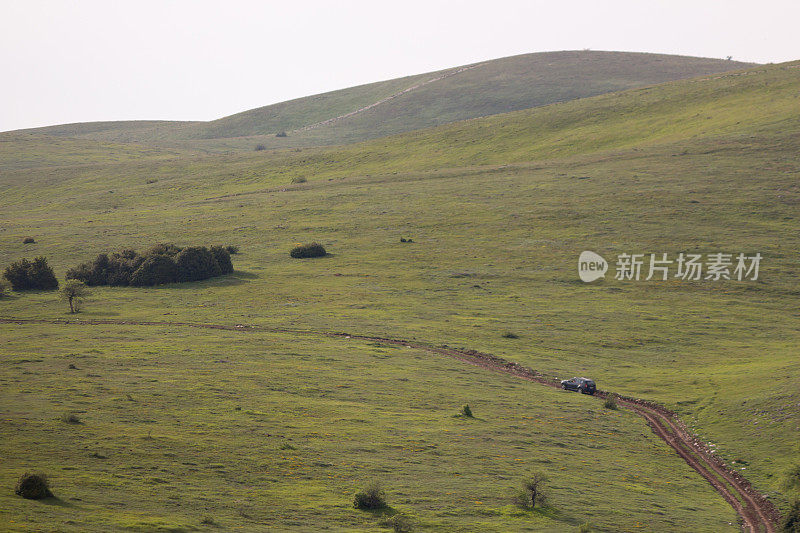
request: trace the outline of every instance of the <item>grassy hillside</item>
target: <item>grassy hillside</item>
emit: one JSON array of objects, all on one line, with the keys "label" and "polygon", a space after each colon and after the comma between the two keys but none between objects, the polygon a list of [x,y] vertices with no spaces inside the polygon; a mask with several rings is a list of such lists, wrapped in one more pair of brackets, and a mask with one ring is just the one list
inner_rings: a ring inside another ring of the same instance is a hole
[{"label": "grassy hillside", "polygon": [[[257,143],[269,148],[345,144],[462,120],[562,102],[630,88],[744,68],[751,64],[714,59],[638,53],[578,51],[527,54],[483,62],[456,68],[359,86],[284,102],[244,112],[209,122],[179,123],[125,122],[59,126],[31,130],[46,135],[64,135],[118,142],[158,142],[162,144],[213,149],[252,150]],[[327,124],[319,124],[365,108],[369,109]],[[281,131],[289,132],[287,138],[276,138],[275,134]]]},{"label": "grassy hillside", "polygon": [[[732,509],[631,413],[609,411],[588,397],[555,391],[401,347],[285,335],[190,330],[176,328],[0,326],[3,336],[10,339],[0,366],[7,381],[1,389],[3,458],[0,474],[4,487],[21,469],[36,468],[50,472],[53,490],[63,500],[55,505],[34,504],[0,491],[0,520],[10,532],[53,528],[80,531],[302,530],[380,531],[381,516],[353,509],[353,494],[375,481],[381,481],[393,510],[413,517],[419,531],[573,531],[587,521],[606,530],[638,531],[643,524],[656,530],[736,531]],[[510,503],[522,479],[535,470],[549,474],[550,506],[542,512],[521,511]],[[476,418],[455,417],[468,401]],[[69,425],[59,418],[66,413],[76,414],[82,423]],[[43,347],[31,351],[31,341]]]},{"label": "grassy hillside", "polygon": [[[99,252],[159,242],[237,244],[236,275],[193,284],[144,289],[96,287],[83,317],[246,323],[413,338],[492,352],[554,376],[592,375],[602,388],[659,401],[678,411],[691,426],[780,506],[787,504],[782,478],[797,456],[800,336],[797,279],[800,123],[796,113],[800,62],[638,89],[464,122],[344,147],[219,156],[188,155],[164,160],[21,169],[5,154],[0,185],[0,258],[47,255],[58,274]],[[383,385],[352,378],[348,392],[381,406],[418,401],[437,406],[433,411],[364,415],[374,439],[389,439],[387,426],[430,431],[440,416],[477,397],[498,421],[502,404],[518,415],[565,417],[575,426],[606,423],[596,403],[484,375],[469,367],[434,368],[430,356],[373,358],[369,348],[333,346],[323,342],[204,333],[177,344],[154,333],[14,326],[4,352],[3,379],[24,390],[51,390],[46,403],[6,403],[8,418],[57,444],[68,428],[47,429],[67,405],[51,359],[100,350],[111,355],[91,359],[105,371],[118,363],[118,380],[86,392],[86,417],[108,424],[110,395],[150,389],[135,377],[139,363],[157,379],[175,380],[154,406],[180,406],[181,376],[200,372],[196,362],[240,358],[241,366],[213,374],[234,383],[244,375],[294,381],[285,364],[315,367],[313,376],[298,370],[308,396],[323,400],[350,400],[327,391],[339,377],[358,375],[341,358],[375,372],[406,371],[426,383],[422,389],[389,375]],[[525,425],[509,448],[525,456],[566,446],[588,473],[609,490],[590,501],[567,489],[567,478],[555,472],[557,518],[522,518],[505,513],[501,500],[490,500],[488,513],[450,499],[443,481],[468,452],[463,449],[439,458],[438,469],[382,455],[385,469],[406,475],[421,467],[427,501],[416,500],[409,483],[399,493],[398,508],[421,516],[432,529],[474,528],[484,515],[489,529],[564,529],[586,519],[633,529],[645,504],[613,488],[616,477],[642,470],[680,477],[683,467],[662,444],[650,461],[606,434],[594,440],[613,451],[577,450],[560,424],[550,423],[535,434]],[[764,257],[760,280],[751,282],[604,281],[587,286],[577,279],[577,256],[587,248],[612,259],[619,253],[760,252]],[[732,514],[718,496],[687,490],[697,504],[691,510],[669,486],[647,483],[663,514],[648,513],[645,530],[682,529],[688,519],[713,532]],[[288,484],[279,468],[275,491],[259,495],[260,501],[284,501],[291,488],[314,486],[312,500],[326,506],[300,509],[292,516],[336,518],[342,528],[363,519],[327,493],[351,491],[367,477],[328,486],[323,471],[300,470],[304,483]],[[301,424],[292,412],[304,396],[287,389],[269,397],[287,418],[275,418],[271,410],[243,403],[242,418],[250,408],[283,435],[299,429],[331,433],[331,421],[345,416],[329,413]],[[65,317],[65,307],[52,293],[21,293],[0,302],[2,316]],[[203,414],[213,400],[205,393],[185,415],[207,455],[222,447],[223,438]],[[469,481],[475,492],[490,492],[510,484],[517,470],[482,455],[473,468],[493,468],[508,480]],[[332,254],[319,260],[293,261],[287,254],[294,242],[321,241]],[[29,464],[17,451],[4,479],[23,466],[68,464],[58,452],[40,448]],[[251,448],[219,452],[225,473],[241,462],[269,465]],[[145,411],[134,425],[145,435],[143,420],[153,420],[166,433],[183,431],[181,419]],[[148,468],[165,469],[167,483],[180,472],[178,462],[151,450],[142,456]],[[208,506],[227,523],[239,500],[226,495]],[[643,422],[629,421],[641,434],[633,444],[638,450],[651,435]],[[136,495],[145,481],[132,475],[124,490]],[[204,473],[191,474],[198,491],[210,484]],[[116,474],[130,461],[124,454],[108,466]],[[492,429],[500,441],[515,433],[505,426]],[[151,369],[164,357],[172,377]],[[605,468],[612,456],[623,463],[619,472]],[[242,399],[265,393],[237,388]],[[28,508],[15,499],[15,520]],[[38,244],[22,245],[25,235],[34,235]],[[266,491],[255,477],[247,487]],[[276,366],[258,366],[261,356]],[[169,443],[180,450],[183,436]]]}]

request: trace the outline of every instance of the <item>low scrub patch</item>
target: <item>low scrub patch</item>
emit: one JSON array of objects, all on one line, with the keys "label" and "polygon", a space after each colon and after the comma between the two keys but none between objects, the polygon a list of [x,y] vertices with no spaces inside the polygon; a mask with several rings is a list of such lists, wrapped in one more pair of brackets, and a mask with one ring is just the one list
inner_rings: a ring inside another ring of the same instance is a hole
[{"label": "low scrub patch", "polygon": [[363,510],[375,510],[384,509],[388,507],[385,497],[385,494],[378,483],[373,483],[363,491],[355,494],[354,501],[354,507]]},{"label": "low scrub patch", "polygon": [[71,424],[80,424],[82,423],[80,419],[76,414],[70,413],[66,413],[62,416],[61,420],[66,423]]},{"label": "low scrub patch", "polygon": [[46,476],[42,474],[36,474],[26,473],[19,478],[15,488],[15,494],[27,499],[31,499],[35,500],[53,497],[53,494],[50,489],[48,481]]},{"label": "low scrub patch", "polygon": [[327,253],[325,249],[321,244],[314,242],[310,243],[296,245],[290,252],[290,256],[293,258],[312,258],[325,256]]},{"label": "low scrub patch", "polygon": [[36,242],[34,238],[29,236],[23,239],[23,244],[33,244]]},{"label": "low scrub patch", "polygon": [[411,533],[414,529],[414,525],[412,520],[409,516],[402,513],[398,513],[384,519],[380,523],[381,526],[392,528],[395,533]]},{"label": "low scrub patch", "polygon": [[218,246],[199,246],[182,248],[172,244],[158,244],[143,253],[139,253],[133,250],[125,250],[109,255],[104,253],[97,256],[92,263],[84,263],[67,271],[66,279],[76,279],[90,286],[104,285],[117,286],[153,286],[167,283],[197,281],[231,273],[234,269],[228,247]]},{"label": "low scrub patch", "polygon": [[609,393],[606,397],[603,405],[605,409],[618,410],[617,399],[617,394]]}]

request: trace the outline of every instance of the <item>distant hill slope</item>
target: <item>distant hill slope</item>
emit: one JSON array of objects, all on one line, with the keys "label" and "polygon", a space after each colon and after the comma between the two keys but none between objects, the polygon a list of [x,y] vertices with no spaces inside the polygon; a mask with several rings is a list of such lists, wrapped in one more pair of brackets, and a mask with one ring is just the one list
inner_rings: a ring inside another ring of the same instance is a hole
[{"label": "distant hill slope", "polygon": [[[715,59],[640,53],[585,51],[565,51],[528,54],[498,59],[450,69],[359,86],[293,100],[247,111],[209,122],[162,122],[150,121],[93,123],[50,127],[27,131],[52,135],[64,135],[115,142],[155,142],[213,149],[252,149],[256,142],[269,148],[345,144],[467,119],[535,107],[675,80],[746,68],[752,64]],[[275,134],[282,131],[289,132],[286,138],[276,138]]]}]

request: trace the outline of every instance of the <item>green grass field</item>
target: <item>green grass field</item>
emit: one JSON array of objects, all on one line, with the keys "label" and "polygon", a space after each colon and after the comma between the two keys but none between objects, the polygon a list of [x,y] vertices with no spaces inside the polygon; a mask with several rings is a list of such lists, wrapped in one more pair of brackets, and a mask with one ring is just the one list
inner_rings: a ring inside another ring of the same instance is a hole
[{"label": "green grass field", "polygon": [[[107,326],[3,326],[4,345],[2,397],[4,458],[0,474],[5,480],[28,468],[48,471],[58,502],[35,503],[1,492],[0,517],[12,531],[58,528],[87,531],[131,528],[135,530],[215,530],[200,523],[208,516],[223,530],[263,531],[265,527],[278,529],[371,531],[379,527],[381,517],[352,508],[353,494],[375,480],[382,483],[393,511],[411,516],[421,531],[565,531],[587,522],[611,531],[662,530],[735,531],[733,511],[632,413],[606,410],[592,398],[541,387],[415,350],[358,341],[289,335]],[[541,512],[520,511],[510,501],[523,477],[536,470],[549,474],[550,506]],[[454,417],[467,401],[476,418]],[[66,413],[76,413],[82,424],[67,424],[59,419]]]},{"label": "green grass field", "polygon": [[[601,388],[661,402],[672,409],[781,508],[787,507],[784,474],[797,459],[800,346],[797,272],[800,126],[797,110],[798,62],[611,94],[345,146],[216,156],[123,145],[114,161],[102,150],[89,151],[81,164],[54,165],[49,137],[0,145],[0,253],[3,263],[45,254],[58,274],[105,251],[158,243],[239,245],[234,275],[198,283],[150,288],[94,288],[81,317],[239,323],[406,338],[491,352],[553,376],[591,375]],[[415,516],[424,530],[570,530],[586,520],[607,530],[723,530],[736,516],[722,499],[630,413],[609,413],[597,401],[490,374],[456,362],[391,348],[307,337],[119,327],[3,326],[3,487],[28,468],[48,471],[65,505],[41,506],[0,491],[7,519],[82,530],[115,527],[191,529],[207,513],[226,528],[377,528],[379,519],[351,509],[352,493],[374,478],[383,480],[395,509]],[[685,282],[578,281],[577,257],[586,248],[613,260],[619,253],[760,252],[764,257],[759,281]],[[551,475],[552,512],[531,517],[509,507],[508,491],[532,469]],[[35,291],[0,300],[0,316],[65,318],[67,307],[52,293]],[[292,260],[287,253],[295,242],[322,242],[332,255],[316,260]],[[66,411],[78,411],[86,424],[71,427],[57,420]],[[60,138],[60,149],[80,154],[86,141]],[[586,488],[569,481],[574,468],[584,468],[591,482]],[[284,438],[263,437],[264,433],[292,436],[299,453],[283,453]],[[452,418],[468,402],[482,421]],[[587,423],[593,438],[589,443],[574,439]]]}]

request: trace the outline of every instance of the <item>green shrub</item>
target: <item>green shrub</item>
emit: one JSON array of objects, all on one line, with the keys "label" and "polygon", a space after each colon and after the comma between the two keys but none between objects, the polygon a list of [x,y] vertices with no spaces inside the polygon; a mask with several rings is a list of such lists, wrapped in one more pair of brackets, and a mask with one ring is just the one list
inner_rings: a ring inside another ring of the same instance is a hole
[{"label": "green shrub", "polygon": [[30,236],[23,238],[23,244],[32,244],[36,242],[34,238]]},{"label": "green shrub", "polygon": [[34,290],[54,290],[58,288],[58,282],[52,269],[47,263],[46,257],[38,257],[31,261],[24,259],[13,263],[5,269],[4,276],[9,282],[15,291]]},{"label": "green shrub", "polygon": [[80,424],[82,423],[80,419],[76,414],[70,413],[65,413],[61,418],[62,422],[64,422],[70,424]]},{"label": "green shrub", "polygon": [[388,506],[385,498],[385,494],[377,483],[373,483],[362,492],[356,493],[354,499],[354,507],[363,510],[372,510],[383,509]]},{"label": "green shrub", "polygon": [[254,150],[257,151],[261,151],[266,150],[266,146],[263,144],[257,144]]},{"label": "green shrub", "polygon": [[41,474],[34,474],[26,473],[19,478],[15,488],[15,494],[27,499],[43,499],[53,497],[53,494],[50,489],[48,481],[45,475]]},{"label": "green shrub", "polygon": [[177,282],[186,282],[197,281],[221,275],[222,271],[220,266],[211,252],[206,247],[187,247],[177,254],[175,258],[175,262],[177,269]]},{"label": "green shrub", "polygon": [[158,255],[164,255],[170,257],[174,257],[183,249],[171,243],[160,243],[153,246],[144,253],[145,256]]},{"label": "green shrub", "polygon": [[66,278],[78,280],[89,286],[100,285],[123,286],[150,286],[183,281],[196,281],[234,272],[228,248],[222,246],[181,248],[173,244],[161,243],[153,246],[141,255],[131,249],[109,255],[102,253],[91,263],[85,263],[67,271]]},{"label": "green shrub", "polygon": [[233,255],[237,254],[239,251],[239,247],[234,245],[228,245],[224,247],[229,254]]},{"label": "green shrub", "polygon": [[218,264],[222,275],[233,273],[234,269],[231,259],[230,254],[224,246],[212,246],[210,250]]},{"label": "green shrub", "polygon": [[175,261],[171,258],[165,255],[153,255],[145,259],[135,272],[131,275],[129,284],[133,286],[151,286],[172,283],[177,281],[178,270]]},{"label": "green shrub", "polygon": [[473,418],[474,416],[468,404],[466,404],[462,407],[461,414],[462,416],[470,418]]},{"label": "green shrub", "polygon": [[617,395],[613,393],[609,393],[606,397],[604,402],[603,407],[607,409],[616,410],[618,409],[617,400]]},{"label": "green shrub", "polygon": [[123,250],[122,252],[114,253],[110,256],[104,253],[99,254],[92,263],[85,263],[67,271],[66,278],[79,280],[89,286],[109,285],[114,286],[126,286],[131,284],[131,278],[133,274],[141,265],[146,258],[139,255],[133,250]]},{"label": "green shrub", "polygon": [[325,256],[327,253],[325,249],[321,244],[314,242],[307,244],[301,244],[296,246],[291,250],[290,255],[293,258],[312,258]]}]

